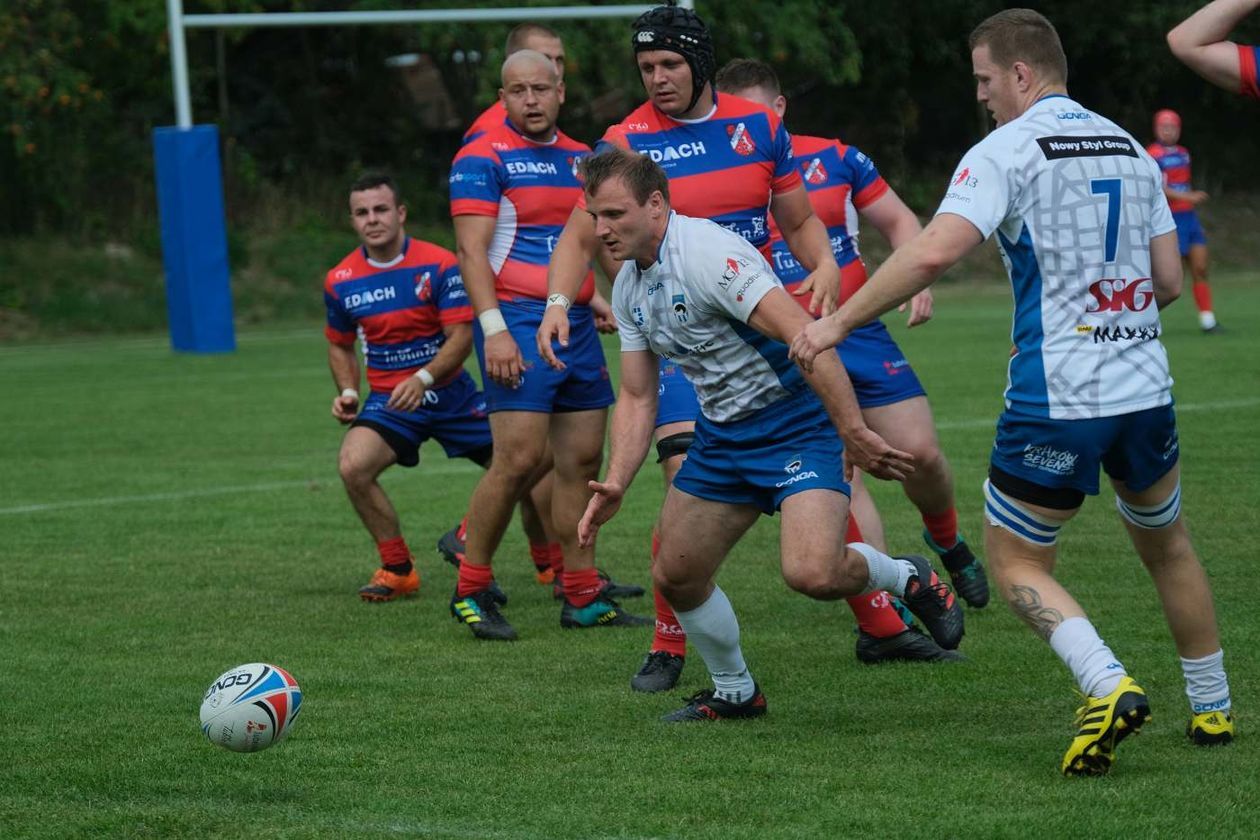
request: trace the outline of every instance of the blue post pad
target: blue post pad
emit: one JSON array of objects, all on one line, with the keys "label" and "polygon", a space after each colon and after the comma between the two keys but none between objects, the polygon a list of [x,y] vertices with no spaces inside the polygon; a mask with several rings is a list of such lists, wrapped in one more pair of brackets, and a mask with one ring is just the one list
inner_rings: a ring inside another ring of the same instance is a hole
[{"label": "blue post pad", "polygon": [[235,351],[235,343],[217,126],[201,125],[186,129],[159,127],[153,132],[158,200],[171,341],[174,350],[207,353]]}]

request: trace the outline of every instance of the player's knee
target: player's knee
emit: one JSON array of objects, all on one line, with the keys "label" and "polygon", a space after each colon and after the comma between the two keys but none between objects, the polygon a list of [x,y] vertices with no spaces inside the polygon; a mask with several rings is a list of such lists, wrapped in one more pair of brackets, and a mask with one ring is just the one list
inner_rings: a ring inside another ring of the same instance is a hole
[{"label": "player's knee", "polygon": [[490,469],[511,482],[523,485],[535,476],[536,471],[545,454],[545,446],[524,443],[499,447],[495,447],[493,458],[490,463]]},{"label": "player's knee", "polygon": [[342,481],[347,488],[354,489],[368,485],[375,477],[367,467],[363,460],[350,451],[343,448],[338,457],[338,471]]}]

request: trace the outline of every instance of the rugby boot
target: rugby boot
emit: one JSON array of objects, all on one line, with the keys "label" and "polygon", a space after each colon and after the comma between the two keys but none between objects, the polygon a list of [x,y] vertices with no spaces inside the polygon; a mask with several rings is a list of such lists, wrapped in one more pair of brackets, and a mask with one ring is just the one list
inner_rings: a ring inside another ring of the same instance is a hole
[{"label": "rugby boot", "polygon": [[1236,732],[1230,711],[1213,711],[1205,713],[1194,714],[1187,725],[1186,734],[1194,744],[1201,746],[1212,746],[1229,744],[1233,739]]},{"label": "rugby boot", "polygon": [[459,596],[457,588],[450,601],[450,612],[454,618],[467,626],[476,638],[486,640],[510,641],[518,638],[517,633],[499,611],[499,604],[488,588],[463,597]]},{"label": "rugby boot", "polygon": [[1078,731],[1063,758],[1061,769],[1065,776],[1093,776],[1107,774],[1115,760],[1114,751],[1123,739],[1138,732],[1144,724],[1152,720],[1146,694],[1129,676],[1122,678],[1117,688],[1105,697],[1100,698],[1088,697],[1077,711],[1076,723]]},{"label": "rugby boot", "polygon": [[662,716],[661,720],[668,722],[682,722],[756,718],[766,714],[767,706],[765,694],[754,684],[753,695],[749,700],[742,703],[735,703],[716,697],[713,689],[705,689],[692,696],[682,708]]},{"label": "rugby boot", "polygon": [[685,658],[665,651],[653,651],[648,654],[640,668],[630,681],[631,688],[635,691],[646,693],[654,693],[670,690],[677,684],[685,664]]},{"label": "rugby boot", "polygon": [[990,596],[987,576],[981,563],[974,555],[960,533],[955,545],[947,549],[934,542],[929,532],[924,530],[923,537],[928,546],[936,553],[949,574],[953,589],[970,607],[978,609],[987,605]]},{"label": "rugby boot", "polygon": [[414,566],[407,575],[396,574],[382,567],[377,569],[369,583],[359,589],[359,595],[362,600],[370,602],[384,602],[415,595],[420,587],[420,578]]},{"label": "rugby boot", "polygon": [[962,609],[949,586],[941,581],[927,559],[921,556],[912,555],[897,557],[911,563],[916,569],[916,573],[910,577],[904,595],[900,598],[904,604],[925,627],[939,646],[948,650],[955,650],[959,645],[964,633],[964,621]]}]

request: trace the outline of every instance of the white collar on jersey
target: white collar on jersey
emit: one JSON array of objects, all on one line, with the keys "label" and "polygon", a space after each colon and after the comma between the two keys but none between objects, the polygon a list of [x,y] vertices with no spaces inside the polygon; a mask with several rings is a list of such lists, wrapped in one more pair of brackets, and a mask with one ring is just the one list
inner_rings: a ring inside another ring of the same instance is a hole
[{"label": "white collar on jersey", "polygon": [[386,269],[391,268],[397,265],[405,258],[409,244],[409,237],[404,237],[403,245],[398,255],[390,260],[385,262],[378,261],[371,258],[367,253],[366,248],[364,248],[365,257],[367,262],[371,267],[379,269]]},{"label": "white collar on jersey", "polygon": [[684,124],[696,124],[704,122],[712,118],[718,109],[718,106],[715,98],[715,103],[709,112],[702,117],[690,119],[685,119],[669,117],[676,122]]}]

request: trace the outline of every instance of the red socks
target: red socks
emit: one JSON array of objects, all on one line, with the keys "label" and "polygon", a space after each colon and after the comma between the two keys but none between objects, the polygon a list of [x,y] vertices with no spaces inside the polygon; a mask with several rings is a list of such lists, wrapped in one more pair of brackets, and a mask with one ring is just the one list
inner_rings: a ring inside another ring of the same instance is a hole
[{"label": "red socks", "polygon": [[529,544],[529,551],[531,559],[537,571],[540,573],[550,570],[551,566],[549,548],[550,550],[550,544],[538,544],[531,542]]},{"label": "red socks", "polygon": [[[653,592],[656,616],[654,636],[650,652],[663,652],[682,657],[686,654],[686,634],[678,623],[675,613],[657,588],[653,585]],[[652,534],[651,548],[653,561],[659,553],[660,543],[659,534],[654,527]]]},{"label": "red socks", "polygon": [[958,541],[956,509],[952,507],[941,514],[922,514],[922,520],[933,542],[942,549],[949,549],[954,547]]},{"label": "red socks", "polygon": [[[859,629],[876,638],[890,638],[908,629],[896,609],[892,607],[890,599],[886,592],[877,591],[861,595],[852,596],[846,600],[856,618]],[[862,542],[861,532],[854,517],[850,515],[845,537],[846,543]]]},{"label": "red socks", "polygon": [[1212,297],[1211,288],[1208,283],[1201,281],[1197,281],[1192,283],[1192,290],[1197,309],[1201,313],[1212,311]]},{"label": "red socks", "polygon": [[489,588],[494,579],[492,568],[487,565],[472,565],[465,558],[460,564],[458,577],[457,594],[461,598]]},{"label": "red socks", "polygon": [[377,542],[377,549],[383,567],[397,574],[408,574],[412,567],[412,555],[403,537]]},{"label": "red socks", "polygon": [[593,602],[598,596],[601,586],[597,570],[593,568],[578,570],[564,570],[562,581],[565,598],[573,605],[577,607],[583,607]]}]

